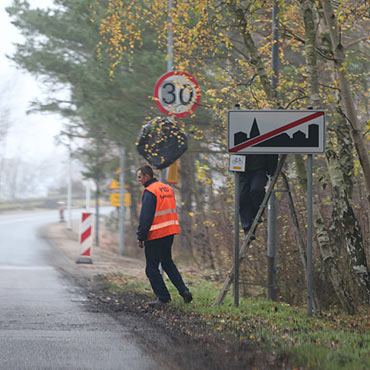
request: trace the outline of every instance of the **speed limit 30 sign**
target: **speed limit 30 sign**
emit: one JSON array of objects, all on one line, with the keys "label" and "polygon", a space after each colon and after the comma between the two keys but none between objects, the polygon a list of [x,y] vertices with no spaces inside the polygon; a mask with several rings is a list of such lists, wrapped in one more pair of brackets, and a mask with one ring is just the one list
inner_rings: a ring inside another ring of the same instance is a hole
[{"label": "speed limit 30 sign", "polygon": [[157,82],[155,87],[154,94],[157,105],[162,112],[169,116],[183,117],[193,112],[197,107],[200,101],[201,95],[199,85],[193,76],[185,72],[177,71],[171,71],[161,76]]}]

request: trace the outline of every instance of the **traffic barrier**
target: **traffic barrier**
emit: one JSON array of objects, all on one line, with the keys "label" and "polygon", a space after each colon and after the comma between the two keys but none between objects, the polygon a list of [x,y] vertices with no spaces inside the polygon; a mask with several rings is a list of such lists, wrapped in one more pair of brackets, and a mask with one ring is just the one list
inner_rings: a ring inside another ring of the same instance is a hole
[{"label": "traffic barrier", "polygon": [[93,220],[92,213],[83,212],[81,218],[79,237],[80,247],[80,257],[76,261],[76,263],[83,263],[92,264],[92,257],[91,259],[92,251],[92,224]]}]

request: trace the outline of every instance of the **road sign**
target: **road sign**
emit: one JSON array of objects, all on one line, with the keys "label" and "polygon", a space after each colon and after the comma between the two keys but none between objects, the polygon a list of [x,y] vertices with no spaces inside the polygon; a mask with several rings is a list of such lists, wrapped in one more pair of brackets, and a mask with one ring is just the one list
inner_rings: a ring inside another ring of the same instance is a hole
[{"label": "road sign", "polygon": [[[109,186],[109,190],[113,191],[121,189],[120,188],[120,182],[118,180],[112,179],[112,180]],[[124,188],[127,189],[129,189],[129,184],[125,184]]]},{"label": "road sign", "polygon": [[[120,193],[111,193],[110,196],[110,202],[111,206],[118,207],[120,207]],[[124,195],[124,206],[126,207],[130,207],[131,205],[131,193],[127,192],[125,192]]]},{"label": "road sign", "polygon": [[241,154],[254,153],[258,154],[273,153],[323,153],[325,150],[325,116],[323,111],[305,110],[276,110],[252,111],[234,110],[228,112],[228,152],[236,154]]},{"label": "road sign", "polygon": [[243,155],[230,155],[229,170],[235,172],[243,172],[245,171],[246,157]]},{"label": "road sign", "polygon": [[177,184],[178,182],[178,162],[177,160],[169,166],[167,178],[167,183],[170,184]]},{"label": "road sign", "polygon": [[114,179],[113,178],[109,186],[109,190],[115,190],[120,189],[120,185],[119,181],[118,181]]},{"label": "road sign", "polygon": [[198,84],[194,77],[185,72],[177,71],[171,71],[161,76],[155,86],[154,94],[157,105],[162,112],[169,116],[183,117],[192,113],[197,107],[200,101],[201,95],[200,89]]}]

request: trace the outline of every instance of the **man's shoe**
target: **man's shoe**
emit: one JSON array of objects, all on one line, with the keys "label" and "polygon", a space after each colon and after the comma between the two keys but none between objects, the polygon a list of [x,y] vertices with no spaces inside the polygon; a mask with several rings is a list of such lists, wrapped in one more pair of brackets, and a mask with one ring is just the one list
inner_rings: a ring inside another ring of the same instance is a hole
[{"label": "man's shoe", "polygon": [[159,298],[156,300],[148,303],[148,306],[152,308],[158,309],[163,307],[169,303],[169,301],[167,302],[161,301]]},{"label": "man's shoe", "polygon": [[191,295],[190,291],[186,290],[188,291],[184,291],[181,295],[183,298],[185,303],[189,303],[193,300],[192,293]]}]

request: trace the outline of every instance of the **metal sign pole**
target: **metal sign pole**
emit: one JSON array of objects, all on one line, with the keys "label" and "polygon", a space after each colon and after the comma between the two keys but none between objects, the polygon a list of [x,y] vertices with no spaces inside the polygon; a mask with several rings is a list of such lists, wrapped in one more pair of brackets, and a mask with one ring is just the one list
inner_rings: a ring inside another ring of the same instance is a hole
[{"label": "metal sign pole", "polygon": [[68,175],[67,194],[67,206],[68,214],[67,225],[67,229],[72,230],[72,160],[71,149],[69,149],[68,169]]},{"label": "metal sign pole", "polygon": [[309,316],[312,316],[312,154],[309,154],[307,164],[307,226],[307,286],[307,312]]},{"label": "metal sign pole", "polygon": [[[239,240],[239,236],[240,202],[240,173],[236,171],[234,173],[234,216],[234,304],[239,307],[239,247],[240,242]],[[235,103],[235,109],[240,110],[240,105]],[[243,170],[245,170],[245,164],[244,166]]]},{"label": "metal sign pole", "polygon": [[[171,72],[173,68],[173,40],[172,23],[172,19],[169,15],[167,22],[168,31],[167,44],[167,72]],[[168,168],[160,170],[160,181],[162,182],[166,182],[167,178],[167,174]],[[173,1],[169,0],[168,3],[168,14],[171,14],[172,9],[173,5]],[[170,122],[172,118],[168,116],[167,118]]]},{"label": "metal sign pole", "polygon": [[[172,71],[173,65],[173,40],[172,23],[172,19],[170,16],[168,19],[168,43],[167,47],[168,51],[167,72],[168,72]],[[168,13],[170,14],[172,10],[173,2],[172,0],[169,0],[168,7]]]},{"label": "metal sign pole", "polygon": [[91,194],[90,183],[88,179],[85,184],[86,190],[86,198],[85,207],[88,212],[90,208],[90,202]]},{"label": "metal sign pole", "polygon": [[95,208],[96,212],[95,219],[95,242],[96,246],[99,246],[99,204],[99,198],[100,192],[99,183],[97,179],[95,182],[96,187],[95,202]]},{"label": "metal sign pole", "polygon": [[119,174],[120,180],[120,198],[119,219],[119,240],[120,244],[119,247],[119,255],[123,256],[125,247],[124,238],[124,190],[125,181],[124,176],[124,168],[125,150],[122,144],[120,147],[120,176]]},{"label": "metal sign pole", "polygon": [[234,204],[234,304],[239,307],[239,213],[240,207],[239,203],[240,199],[240,176],[239,172],[234,172],[235,187]]},{"label": "metal sign pole", "polygon": [[268,204],[268,219],[267,252],[267,273],[268,279],[267,295],[267,299],[271,300],[276,301],[277,297],[276,286],[276,259],[277,247],[276,249],[277,240],[276,235],[277,237],[277,198],[274,190],[272,190],[270,198]]},{"label": "metal sign pole", "polygon": [[[267,213],[268,223],[267,227],[268,231],[267,260],[268,267],[267,276],[268,283],[267,294],[267,298],[274,301],[277,299],[275,286],[276,278],[276,260],[275,262],[277,246],[276,244],[277,240],[277,200],[275,192],[272,190],[268,205],[268,211]],[[273,34],[272,57],[272,88],[276,91],[278,83],[279,69],[279,15],[278,17],[279,9],[276,0],[275,0],[272,15],[272,30]]]}]

